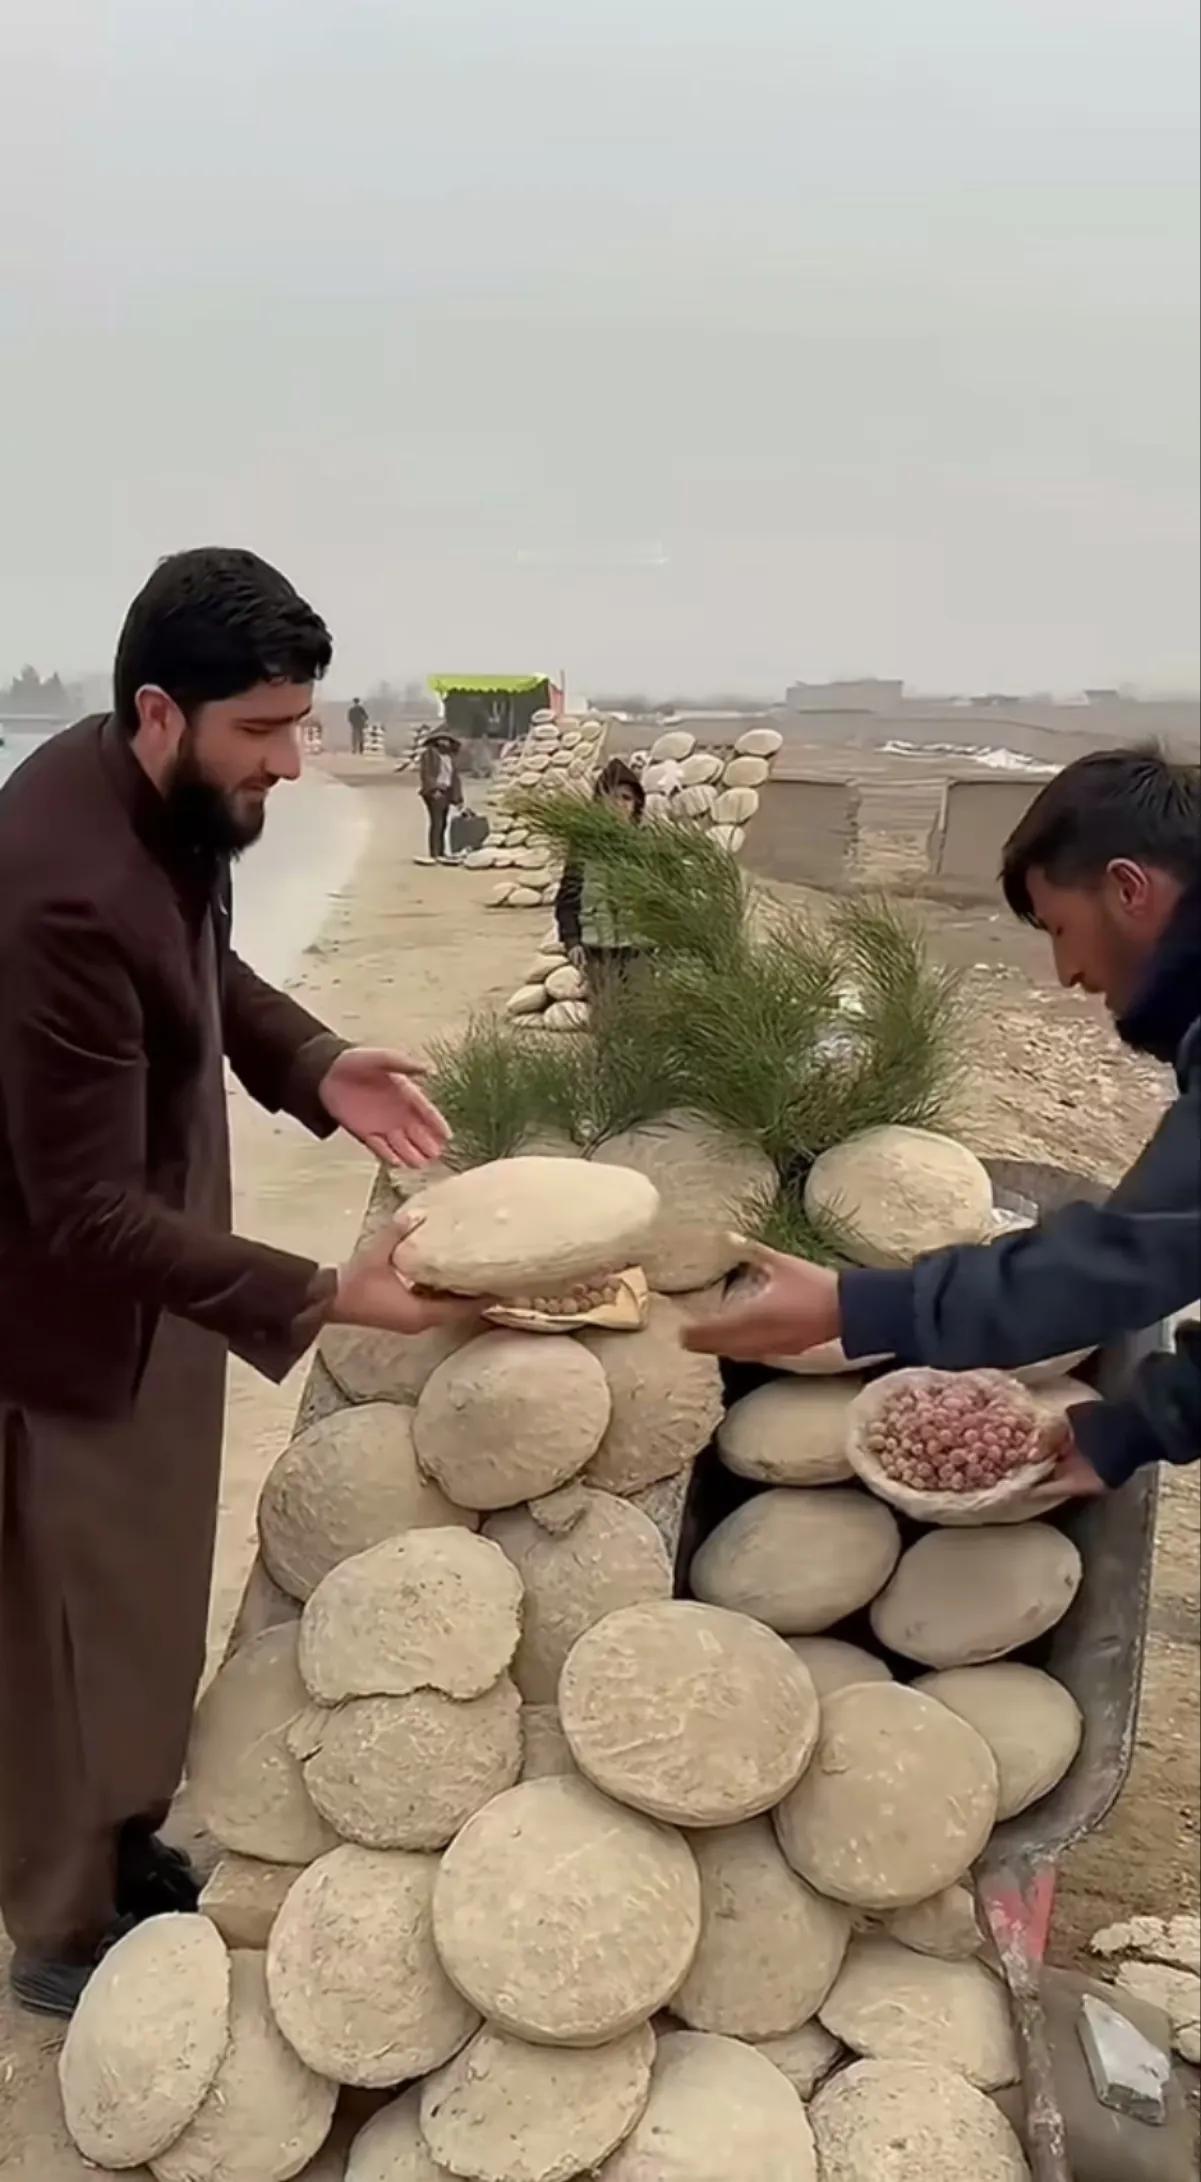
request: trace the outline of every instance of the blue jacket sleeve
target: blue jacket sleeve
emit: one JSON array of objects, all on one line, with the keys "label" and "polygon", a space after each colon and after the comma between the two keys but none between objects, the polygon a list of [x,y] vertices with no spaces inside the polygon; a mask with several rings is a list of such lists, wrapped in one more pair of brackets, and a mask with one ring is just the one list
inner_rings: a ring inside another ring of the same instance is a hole
[{"label": "blue jacket sleeve", "polygon": [[941,1251],[900,1272],[853,1271],[840,1283],[844,1346],[850,1358],[884,1352],[906,1362],[952,1369],[1019,1366],[1147,1327],[1193,1303],[1201,1293],[1201,1080],[1195,1072],[1138,1161],[1104,1205],[1073,1204],[1031,1230],[988,1245]]}]

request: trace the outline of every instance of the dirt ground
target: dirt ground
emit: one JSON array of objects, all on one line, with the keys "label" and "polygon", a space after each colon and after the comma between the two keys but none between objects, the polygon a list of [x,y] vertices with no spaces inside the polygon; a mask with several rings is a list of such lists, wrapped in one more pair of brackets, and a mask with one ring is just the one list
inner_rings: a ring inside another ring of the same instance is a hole
[{"label": "dirt ground", "polygon": [[[913,902],[941,953],[965,969],[977,1006],[971,1095],[962,1115],[963,1133],[981,1150],[1049,1161],[1114,1179],[1152,1130],[1170,1089],[1166,1074],[1122,1050],[1101,1010],[1054,987],[1038,935],[1019,930],[1001,910],[958,910]],[[546,919],[544,912],[485,912],[489,875],[414,866],[421,809],[408,783],[342,760],[338,772],[371,797],[372,829],[356,878],[340,897],[294,988],[305,1003],[347,1036],[418,1047],[511,991]],[[1199,1521],[1198,1474],[1168,1478],[1162,1504],[1152,1637],[1138,1753],[1129,1787],[1109,1824],[1072,1858],[1064,1875],[1054,1953],[1070,1961],[1099,1923],[1143,1911],[1163,1913],[1197,1904],[1199,1776],[1198,1595]],[[315,1146],[288,1125],[261,1114],[236,1090],[232,1102],[241,1231],[333,1261],[354,1243],[372,1178],[368,1160],[354,1146]],[[211,1637],[214,1656],[224,1643],[253,1549],[254,1509],[263,1474],[288,1435],[304,1373],[275,1389],[236,1366],[232,1380]],[[98,2173],[81,2162],[61,2132],[53,2075],[55,2033],[12,2011],[0,1986],[0,2182],[82,2182]],[[876,875],[895,876],[882,853]]]}]

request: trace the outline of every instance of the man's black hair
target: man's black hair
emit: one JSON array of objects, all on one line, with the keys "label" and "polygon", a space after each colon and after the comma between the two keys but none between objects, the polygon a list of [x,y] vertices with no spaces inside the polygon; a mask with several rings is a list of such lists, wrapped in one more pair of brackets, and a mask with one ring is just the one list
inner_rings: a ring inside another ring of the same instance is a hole
[{"label": "man's black hair", "polygon": [[1008,905],[1025,923],[1038,924],[1029,892],[1030,874],[1038,870],[1055,886],[1098,885],[1111,861],[1125,859],[1169,873],[1190,888],[1201,884],[1201,767],[1170,760],[1154,746],[1093,752],[1065,767],[1038,795],[1005,845],[1000,878]]},{"label": "man's black hair", "polygon": [[593,794],[597,800],[622,790],[629,792],[633,796],[636,817],[641,818],[645,810],[646,792],[640,779],[633,769],[620,758],[611,758],[604,766],[596,778]]},{"label": "man's black hair", "polygon": [[202,704],[235,696],[262,682],[308,683],[321,679],[330,664],[333,646],[325,624],[282,574],[249,550],[207,547],[180,552],[161,561],[129,608],[118,643],[114,667],[114,708],[119,723],[132,735],[137,729],[137,692],[147,684],[163,688],[189,719]]}]

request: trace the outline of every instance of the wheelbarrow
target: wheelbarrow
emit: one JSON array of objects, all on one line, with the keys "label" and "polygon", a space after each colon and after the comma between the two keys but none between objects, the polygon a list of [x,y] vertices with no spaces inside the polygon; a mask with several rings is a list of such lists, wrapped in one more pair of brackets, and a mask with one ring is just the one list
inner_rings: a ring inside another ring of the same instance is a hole
[{"label": "wheelbarrow", "polygon": [[[1072,1692],[1083,1715],[1083,1738],[1077,1760],[1058,1788],[1033,1809],[997,1829],[976,1873],[977,1894],[998,1953],[1011,1997],[1026,2114],[1026,2144],[1033,2182],[1072,2182],[1040,1989],[1061,1857],[1106,1817],[1127,1779],[1134,1749],[1151,1589],[1158,1477],[1144,1472],[1119,1492],[1050,1516],[1077,1542],[1083,1561],[1082,1584],[1068,1616],[1041,1644],[1020,1655],[1050,1672]],[[684,1591],[692,1555],[711,1530],[756,1489],[723,1469],[711,1447],[695,1466],[683,1516],[676,1559],[677,1591]],[[999,1205],[1048,1213],[1071,1201],[1102,1201],[1107,1193],[1098,1183],[1050,1166],[989,1160]],[[1103,1395],[1120,1395],[1140,1359],[1167,1340],[1162,1326],[1107,1345],[1082,1373]],[[734,1400],[773,1374],[757,1367],[725,1366],[728,1395]],[[874,1643],[869,1632],[850,1621],[840,1633]],[[900,1679],[913,1673],[911,1663],[895,1661]]]},{"label": "wheelbarrow", "polygon": [[[1022,2068],[1027,2150],[1034,2182],[1071,2182],[1063,2117],[1059,2107],[1040,1988],[1061,1857],[1107,1817],[1127,1780],[1135,1746],[1152,1583],[1158,1477],[1152,1469],[1139,1474],[1121,1492],[1079,1505],[1059,1519],[1083,1556],[1083,1581],[1070,1611],[1041,1647],[1039,1662],[1074,1695],[1083,1717],[1083,1740],[1076,1762],[1056,1790],[1027,1812],[997,1829],[977,1872],[977,1891],[1009,1988]],[[1044,1213],[1081,1198],[1099,1202],[1107,1193],[1098,1185],[1052,1167],[989,1161],[999,1202],[1028,1200]],[[1141,1357],[1166,1343],[1166,1330],[1160,1325],[1110,1344],[1096,1356],[1087,1376],[1103,1395],[1121,1395]]]}]

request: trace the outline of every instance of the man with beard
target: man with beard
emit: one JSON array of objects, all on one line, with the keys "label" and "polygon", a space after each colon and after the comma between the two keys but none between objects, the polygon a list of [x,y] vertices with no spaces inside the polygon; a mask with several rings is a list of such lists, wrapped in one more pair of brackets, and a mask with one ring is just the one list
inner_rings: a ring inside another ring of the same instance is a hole
[{"label": "man with beard", "polygon": [[329,1320],[417,1333],[461,1308],[415,1295],[391,1267],[392,1232],[339,1271],[232,1234],[224,1061],[265,1109],[289,1114],[321,1137],[342,1126],[379,1158],[419,1166],[444,1150],[448,1131],[403,1054],[349,1047],[239,960],[230,943],[230,863],[260,835],[270,790],[299,773],[299,732],[332,652],[326,626],[280,574],[249,553],[205,548],[163,562],[130,608],[116,653],[113,715],[84,721],[31,756],[0,795],[0,1911],[15,1947],[12,1987],[24,2005],[68,2015],[101,1951],[132,1919],[196,1902],[190,1867],[156,1837],[178,1783],[204,1652],[229,1349],[281,1379]]},{"label": "man with beard", "polygon": [[[850,1359],[889,1354],[901,1365],[1014,1367],[1103,1343],[1186,1309],[1201,1295],[1201,774],[1195,765],[1173,764],[1151,749],[1097,752],[1066,767],[1037,797],[1004,849],[1002,883],[1011,910],[1047,935],[1061,984],[1104,996],[1128,1045],[1174,1066],[1179,1093],[1144,1152],[1104,1204],[1078,1203],[994,1245],[938,1250],[908,1270],[834,1271],[748,1244],[752,1279],[718,1312],[688,1328],[685,1345],[734,1359],[760,1360],[840,1339]],[[1073,1406],[1061,1436],[1059,1466],[1038,1496],[1045,1502],[1100,1495],[1155,1460],[1187,1465],[1201,1457],[1201,1328],[1191,1323],[1178,1332],[1175,1349],[1146,1359],[1126,1400]]]}]

